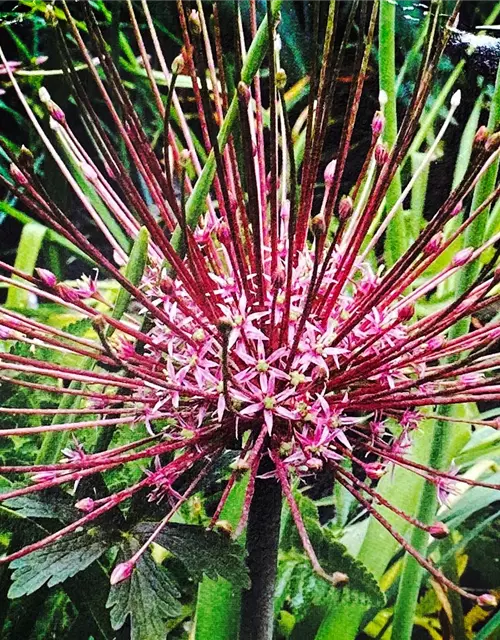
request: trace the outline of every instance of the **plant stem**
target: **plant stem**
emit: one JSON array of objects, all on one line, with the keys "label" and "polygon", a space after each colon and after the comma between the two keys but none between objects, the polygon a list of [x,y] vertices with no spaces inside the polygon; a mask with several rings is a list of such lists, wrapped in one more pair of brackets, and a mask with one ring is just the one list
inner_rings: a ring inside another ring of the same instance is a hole
[{"label": "plant stem", "polygon": [[[379,32],[379,88],[387,93],[387,102],[384,109],[385,123],[383,135],[383,139],[391,151],[397,141],[398,125],[397,120],[396,83],[397,79],[395,64],[395,29],[396,5],[390,0],[381,0],[380,5]],[[401,206],[398,212],[388,227],[385,256],[388,266],[392,265],[404,251],[404,240],[407,235],[404,231],[404,214]],[[399,170],[395,175],[387,191],[386,200],[386,212],[390,211],[401,195],[401,180]]]},{"label": "plant stem", "polygon": [[[407,554],[404,564],[395,610],[393,628],[393,637],[399,640],[411,640],[415,613],[422,578],[423,570],[413,558]],[[450,427],[443,421],[438,420],[435,425],[428,467],[442,469],[450,463]],[[426,482],[423,490],[417,517],[420,521],[429,524],[433,521],[437,508],[436,488],[431,484]],[[495,162],[478,183],[474,191],[471,211],[485,200],[495,185],[499,164]],[[489,208],[470,225],[464,237],[464,246],[479,247],[483,242]],[[480,270],[480,264],[476,261],[462,269],[457,286],[457,297],[466,291],[475,282]],[[499,68],[489,116],[488,127],[490,131],[495,131],[500,123],[500,68]],[[425,555],[429,537],[424,531],[415,529],[411,538],[411,546],[422,555]],[[470,318],[464,318],[450,330],[450,339],[468,333]],[[452,406],[445,406],[438,412],[445,417],[453,415]]]},{"label": "plant stem", "polygon": [[[277,568],[277,560],[279,540],[281,508],[281,487],[275,479],[257,479],[250,509],[247,533],[247,540],[248,564],[252,587],[247,591],[243,591],[239,640],[272,640],[273,636],[274,616],[274,593]],[[272,470],[272,463],[266,458],[261,463],[258,474],[261,475]]]}]

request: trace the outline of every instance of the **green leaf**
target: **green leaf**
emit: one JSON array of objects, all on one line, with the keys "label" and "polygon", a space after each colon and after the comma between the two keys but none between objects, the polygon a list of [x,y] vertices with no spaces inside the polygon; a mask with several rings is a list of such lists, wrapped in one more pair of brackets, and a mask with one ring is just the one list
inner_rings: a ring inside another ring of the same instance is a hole
[{"label": "green leaf", "polygon": [[[444,520],[449,528],[453,529],[459,526],[468,518],[475,513],[500,500],[499,492],[489,488],[476,486],[468,489],[450,511],[445,514]],[[491,475],[484,480],[490,483],[495,484],[500,482],[500,472]]]},{"label": "green leaf", "polygon": [[10,499],[3,503],[6,507],[15,510],[18,515],[27,518],[38,518],[55,519],[65,522],[73,521],[78,512],[74,507],[74,500],[70,495],[59,489],[54,489]]},{"label": "green leaf", "polygon": [[[148,253],[149,233],[145,227],[141,227],[131,250],[125,272],[125,276],[134,286],[138,286],[142,279],[147,260]],[[112,315],[114,319],[120,320],[127,309],[129,305],[132,294],[121,286],[114,307]],[[109,326],[107,330],[107,336],[110,337],[116,328]]]},{"label": "green leaf", "polygon": [[64,327],[64,331],[76,337],[84,337],[91,331],[93,331],[92,322],[89,318],[83,318],[85,319],[78,320],[69,324]]},{"label": "green leaf", "polygon": [[[196,622],[195,640],[232,640],[237,636],[240,616],[241,594],[239,589],[235,589],[231,583],[221,578],[216,581],[204,576],[198,587],[195,618]],[[237,481],[231,490],[228,498],[221,512],[220,519],[228,521],[234,529],[240,518],[248,484],[248,473],[246,476]]]},{"label": "green leaf", "polygon": [[[156,564],[147,551],[138,561],[130,578],[111,587],[106,606],[110,609],[110,614],[112,629],[119,630],[130,616],[131,631],[130,640],[165,640],[166,634],[166,619],[180,616],[181,606],[178,600],[180,594],[176,586],[170,578],[166,569],[160,565]],[[140,547],[140,543],[134,537],[129,537],[123,544],[117,562],[123,562],[132,556]]]},{"label": "green leaf", "polygon": [[[285,525],[282,534],[282,546],[285,551],[281,558],[287,572],[286,565],[292,562],[294,566],[289,571],[288,585],[281,584],[281,589],[285,589],[292,611],[298,620],[303,618],[312,604],[321,605],[329,604],[334,592],[338,591],[338,601],[376,607],[383,606],[385,599],[374,577],[362,563],[349,554],[345,546],[336,539],[330,529],[320,526],[317,509],[312,500],[297,492],[296,497],[308,534],[321,565],[327,572],[341,571],[349,576],[349,582],[343,588],[336,590],[315,574],[308,559],[303,555],[300,538],[290,517]],[[277,597],[283,600],[284,591]]]},{"label": "green leaf", "polygon": [[[171,523],[164,528],[155,539],[157,543],[165,548],[182,562],[195,579],[201,580],[203,575],[215,579],[219,576],[223,577],[237,587],[244,588],[249,588],[250,584],[242,547],[225,536],[214,531],[208,531],[199,526]],[[134,532],[142,539],[148,538],[157,527],[157,523],[141,523],[134,528]]]},{"label": "green leaf", "polygon": [[[47,229],[42,225],[36,222],[30,222],[23,227],[18,247],[14,264],[15,268],[29,275],[32,275],[37,261],[38,257]],[[28,306],[29,292],[12,285],[8,290],[6,306],[13,308],[22,308]],[[20,282],[24,282],[21,277],[13,276],[13,279]]]},{"label": "green leaf", "polygon": [[63,582],[86,568],[107,550],[106,537],[100,529],[94,528],[80,533],[69,535],[47,547],[33,552],[12,562],[10,566],[14,569],[12,576],[12,584],[8,593],[8,598],[16,598],[31,594],[45,584],[51,587]]}]

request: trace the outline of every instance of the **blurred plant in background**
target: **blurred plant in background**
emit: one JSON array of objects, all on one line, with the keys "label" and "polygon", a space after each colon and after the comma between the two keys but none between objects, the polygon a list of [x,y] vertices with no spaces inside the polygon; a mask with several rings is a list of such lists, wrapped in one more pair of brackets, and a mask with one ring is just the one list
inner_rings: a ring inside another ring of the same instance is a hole
[{"label": "blurred plant in background", "polygon": [[[293,638],[413,637],[415,623],[429,637],[489,637],[500,624],[495,607],[499,572],[481,566],[481,556],[495,554],[498,489],[498,283],[500,86],[490,65],[465,113],[458,88],[466,63],[460,51],[494,40],[470,40],[457,26],[458,6],[433,1],[426,9],[384,1],[372,3],[237,3],[90,3],[70,5],[28,2],[4,16],[13,47],[1,53],[5,116],[29,132],[21,143],[2,131],[4,212],[24,225],[14,260],[1,262],[7,296],[1,314],[2,473],[5,562],[12,561],[12,581],[2,610],[5,637],[104,637],[177,638]],[[18,33],[28,20],[36,37],[29,48]],[[403,61],[397,61],[396,34],[409,46]],[[500,5],[489,3],[483,22],[495,22]],[[47,596],[42,586],[62,585]],[[23,618],[26,606],[38,614]]]}]

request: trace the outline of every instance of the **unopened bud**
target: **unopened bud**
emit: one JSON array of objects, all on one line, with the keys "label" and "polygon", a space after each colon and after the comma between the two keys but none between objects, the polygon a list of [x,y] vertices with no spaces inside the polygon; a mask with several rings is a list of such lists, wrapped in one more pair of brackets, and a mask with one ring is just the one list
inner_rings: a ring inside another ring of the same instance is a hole
[{"label": "unopened bud", "polygon": [[326,231],[325,219],[323,214],[318,214],[312,218],[310,224],[311,230],[315,237],[320,237],[324,235]]},{"label": "unopened bud", "polygon": [[371,463],[365,464],[363,468],[365,472],[367,477],[374,480],[377,480],[384,476],[386,472],[386,466],[379,462],[373,462]]},{"label": "unopened bud", "polygon": [[187,168],[189,165],[191,161],[191,155],[189,150],[188,149],[184,149],[180,152],[179,157],[179,163],[182,168]]},{"label": "unopened bud", "polygon": [[48,26],[54,27],[57,26],[58,22],[55,11],[54,7],[50,4],[45,5],[44,18]]},{"label": "unopened bud", "polygon": [[413,317],[414,313],[414,305],[410,303],[405,305],[398,310],[398,319],[400,322],[404,322],[409,320]]},{"label": "unopened bud", "polygon": [[216,233],[218,239],[222,244],[226,244],[230,242],[231,234],[227,223],[223,221],[217,226]]},{"label": "unopened bud", "polygon": [[110,581],[111,585],[115,585],[127,579],[131,576],[134,566],[131,562],[125,562],[119,564],[114,568],[110,577]]},{"label": "unopened bud", "polygon": [[485,149],[488,153],[492,153],[497,150],[500,146],[500,132],[496,132],[490,136],[489,137],[485,144]]},{"label": "unopened bud", "polygon": [[477,131],[474,137],[473,143],[473,147],[477,149],[482,148],[485,144],[489,136],[489,133],[486,127],[482,124]]},{"label": "unopened bud", "polygon": [[336,166],[337,162],[335,158],[328,163],[328,164],[325,169],[324,174],[324,180],[327,187],[330,187],[333,182],[334,176],[335,176]]},{"label": "unopened bud", "polygon": [[463,207],[463,202],[460,200],[455,206],[451,212],[450,215],[451,217],[455,217],[456,216],[462,211]]},{"label": "unopened bud", "polygon": [[75,508],[81,511],[86,512],[91,512],[95,507],[95,501],[91,498],[87,497],[80,500],[75,503]]},{"label": "unopened bud", "polygon": [[171,66],[171,70],[174,75],[178,75],[181,74],[184,68],[185,64],[184,58],[182,54],[179,54],[179,55],[175,57],[173,61]]},{"label": "unopened bud", "polygon": [[238,458],[232,462],[229,466],[232,470],[238,472],[242,472],[242,473],[247,471],[250,469],[250,465],[248,461],[244,459],[240,458]]},{"label": "unopened bud", "polygon": [[18,162],[21,168],[31,171],[34,165],[34,158],[33,154],[26,146],[22,145],[18,157]]},{"label": "unopened bud", "polygon": [[54,273],[49,270],[41,268],[35,268],[36,272],[41,281],[48,287],[53,288],[57,283],[57,279]]},{"label": "unopened bud", "polygon": [[190,14],[189,19],[189,24],[193,35],[198,35],[200,34],[202,29],[201,27],[201,23],[198,11],[193,9]]},{"label": "unopened bud", "polygon": [[423,250],[424,254],[429,256],[434,254],[438,252],[441,247],[443,239],[443,232],[438,232],[433,236],[425,246]]},{"label": "unopened bud", "polygon": [[456,108],[460,105],[461,99],[461,92],[462,91],[458,90],[454,92],[450,101],[450,104],[452,108]]},{"label": "unopened bud", "polygon": [[429,532],[431,536],[437,539],[441,539],[447,537],[449,534],[449,529],[444,523],[437,521],[428,528],[428,532]]},{"label": "unopened bud", "polygon": [[374,116],[371,125],[372,135],[374,139],[378,138],[382,132],[384,127],[385,121],[383,114],[379,111],[377,111]]},{"label": "unopened bud", "polygon": [[477,602],[480,607],[487,609],[491,609],[496,608],[498,604],[498,599],[492,594],[486,593],[481,595],[477,598]]},{"label": "unopened bud", "polygon": [[217,322],[217,327],[220,332],[224,335],[227,335],[233,328],[233,324],[230,318],[225,317],[221,317]]},{"label": "unopened bud", "polygon": [[468,247],[457,252],[453,258],[452,262],[452,266],[456,267],[460,267],[464,265],[469,262],[472,256],[474,251],[472,247]]},{"label": "unopened bud", "polygon": [[276,86],[278,90],[282,90],[285,88],[287,81],[287,75],[284,69],[280,68],[276,73],[275,79],[276,81]]},{"label": "unopened bud", "polygon": [[218,520],[215,524],[215,528],[222,533],[228,536],[230,536],[233,532],[233,528],[230,522],[226,520]]},{"label": "unopened bud", "polygon": [[11,163],[9,168],[9,172],[11,176],[15,181],[18,185],[23,186],[27,185],[29,181],[26,175],[22,172],[18,166],[13,163]]},{"label": "unopened bud", "polygon": [[386,105],[388,101],[388,97],[386,91],[384,90],[380,90],[379,95],[379,103],[382,109],[385,105]]},{"label": "unopened bud", "polygon": [[338,213],[339,219],[344,221],[349,218],[352,212],[353,208],[353,202],[351,196],[346,195],[341,198],[338,208]]},{"label": "unopened bud", "polygon": [[375,148],[374,157],[375,157],[375,161],[378,166],[382,166],[387,163],[389,156],[386,146],[382,143],[378,143]]}]

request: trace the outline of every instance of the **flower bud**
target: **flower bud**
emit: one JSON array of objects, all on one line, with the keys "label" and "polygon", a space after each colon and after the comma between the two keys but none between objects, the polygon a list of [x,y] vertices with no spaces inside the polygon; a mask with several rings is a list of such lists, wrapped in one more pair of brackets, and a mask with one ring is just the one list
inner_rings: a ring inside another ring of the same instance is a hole
[{"label": "flower bud", "polygon": [[398,310],[398,319],[400,322],[404,322],[409,320],[413,317],[414,313],[414,305],[410,303],[403,306]]},{"label": "flower bud", "polygon": [[386,146],[382,143],[378,143],[375,148],[374,155],[377,166],[382,166],[387,163],[389,156]]},{"label": "flower bud", "polygon": [[283,266],[279,260],[274,273],[272,276],[272,286],[275,291],[283,287],[285,282],[285,271]]},{"label": "flower bud", "polygon": [[115,585],[127,579],[131,576],[134,566],[132,562],[125,562],[119,564],[114,568],[110,577],[110,581],[111,585]]},{"label": "flower bud", "polygon": [[378,138],[382,133],[385,121],[383,114],[378,110],[374,115],[371,125],[372,135],[374,139]]},{"label": "flower bud", "polygon": [[227,335],[233,328],[233,324],[230,318],[225,317],[221,317],[217,322],[217,327],[220,332],[224,335]]},{"label": "flower bud", "polygon": [[433,236],[425,246],[423,250],[424,255],[430,256],[438,252],[441,247],[443,239],[443,232],[438,232]]},{"label": "flower bud", "polygon": [[464,265],[469,262],[474,252],[473,247],[468,247],[457,252],[452,260],[452,266],[456,267],[460,267]]},{"label": "flower bud", "polygon": [[84,161],[80,162],[80,166],[85,177],[85,178],[91,182],[93,182],[97,181],[98,176],[96,170],[88,163]]},{"label": "flower bud", "polygon": [[336,163],[337,163],[336,159],[332,159],[328,164],[325,169],[324,174],[324,180],[327,187],[330,187],[333,182],[334,177],[335,175],[336,167]]},{"label": "flower bud", "polygon": [[353,202],[351,197],[345,194],[341,199],[338,208],[338,213],[339,219],[343,221],[347,220],[350,216],[352,212],[353,208]]},{"label": "flower bud", "polygon": [[473,142],[473,147],[477,150],[485,145],[489,135],[488,129],[484,126],[480,126],[475,135]]},{"label": "flower bud", "polygon": [[490,136],[486,142],[485,146],[485,150],[490,153],[492,153],[497,150],[500,146],[500,132],[496,132]]},{"label": "flower bud", "polygon": [[276,86],[278,90],[282,90],[285,88],[287,81],[287,75],[284,69],[280,68],[276,73],[275,79],[276,81]]},{"label": "flower bud", "polygon": [[320,237],[324,235],[326,231],[325,219],[323,214],[318,214],[312,218],[310,224],[311,230],[315,237]]},{"label": "flower bud", "polygon": [[233,528],[230,522],[226,520],[218,520],[215,524],[215,528],[220,532],[228,536],[230,536],[233,532]]},{"label": "flower bud", "polygon": [[199,35],[202,29],[199,14],[197,10],[193,9],[189,17],[189,24],[193,35]]},{"label": "flower bud", "polygon": [[498,604],[497,598],[492,594],[487,593],[480,595],[477,599],[478,606],[488,609],[496,608]]},{"label": "flower bud", "polygon": [[179,54],[179,55],[175,57],[173,61],[171,66],[171,70],[174,75],[178,75],[181,74],[184,68],[185,64],[184,58],[182,54]]},{"label": "flower bud", "polygon": [[383,463],[377,462],[373,462],[364,465],[363,468],[366,474],[369,479],[377,480],[384,476],[386,472],[386,467]]},{"label": "flower bud", "polygon": [[58,22],[56,15],[55,10],[53,6],[49,4],[47,4],[45,8],[44,14],[44,18],[48,26],[53,27],[57,26]]},{"label": "flower bud", "polygon": [[430,535],[436,539],[441,539],[447,537],[449,534],[449,530],[447,526],[443,523],[439,521],[437,521],[428,528]]},{"label": "flower bud", "polygon": [[187,168],[189,165],[191,161],[191,155],[189,150],[188,149],[184,149],[180,152],[179,157],[179,163],[182,168]]},{"label": "flower bud", "polygon": [[87,497],[80,500],[75,503],[75,508],[81,511],[88,512],[92,512],[95,507],[95,501],[91,498]]},{"label": "flower bud", "polygon": [[43,283],[48,287],[53,288],[57,283],[57,279],[54,273],[49,270],[41,268],[36,268],[35,270],[38,276]]},{"label": "flower bud", "polygon": [[226,222],[222,221],[217,227],[216,234],[219,241],[223,244],[229,244],[231,236],[229,228]]},{"label": "flower bud", "polygon": [[451,217],[455,217],[456,216],[462,211],[463,207],[463,202],[460,200],[455,206],[451,212],[450,215]]},{"label": "flower bud", "polygon": [[18,162],[20,167],[28,171],[32,171],[34,164],[34,157],[32,152],[24,145],[22,145],[18,157]]}]

